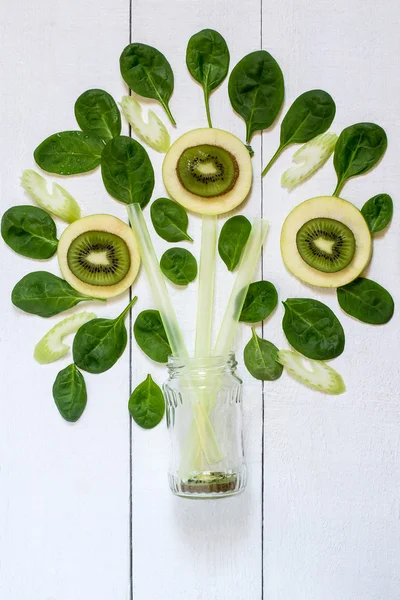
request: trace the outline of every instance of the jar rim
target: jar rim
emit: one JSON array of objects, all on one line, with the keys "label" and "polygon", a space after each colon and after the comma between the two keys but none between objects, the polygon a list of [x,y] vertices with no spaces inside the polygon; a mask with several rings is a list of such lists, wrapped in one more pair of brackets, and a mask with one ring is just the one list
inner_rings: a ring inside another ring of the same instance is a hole
[{"label": "jar rim", "polygon": [[232,350],[227,355],[203,357],[183,357],[170,355],[168,358],[167,367],[170,369],[178,369],[187,368],[191,369],[206,368],[215,368],[227,366],[231,368],[237,365],[236,361],[235,354]]}]

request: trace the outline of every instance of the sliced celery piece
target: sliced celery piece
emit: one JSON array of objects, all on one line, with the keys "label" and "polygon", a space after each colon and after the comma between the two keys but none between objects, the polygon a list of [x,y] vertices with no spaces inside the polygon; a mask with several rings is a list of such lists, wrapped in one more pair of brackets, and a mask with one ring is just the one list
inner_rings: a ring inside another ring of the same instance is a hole
[{"label": "sliced celery piece", "polygon": [[152,110],[148,110],[147,117],[147,122],[144,120],[142,107],[136,99],[131,96],[124,96],[121,101],[120,105],[124,115],[138,137],[155,150],[161,153],[166,153],[170,146],[170,136],[164,124]]},{"label": "sliced celery piece", "polygon": [[85,311],[73,315],[63,320],[57,324],[39,341],[34,350],[34,358],[41,364],[47,364],[57,360],[69,352],[70,346],[63,343],[63,338],[68,335],[76,332],[82,325],[95,318],[96,314]]},{"label": "sliced celery piece", "polygon": [[75,199],[60,185],[53,183],[51,191],[48,190],[46,180],[40,175],[33,170],[28,169],[23,172],[21,179],[22,186],[36,202],[41,208],[67,222],[71,223],[81,217],[81,213],[80,208]]},{"label": "sliced celery piece", "polygon": [[290,374],[307,386],[322,392],[329,394],[340,394],[344,392],[346,388],[342,378],[339,373],[324,362],[308,359],[304,357],[296,352],[287,350],[280,350],[278,353],[278,360]]},{"label": "sliced celery piece", "polygon": [[323,166],[333,152],[338,138],[336,134],[328,132],[320,135],[311,140],[298,149],[293,156],[292,161],[299,166],[293,166],[284,172],[281,179],[281,185],[290,191],[303,182]]}]

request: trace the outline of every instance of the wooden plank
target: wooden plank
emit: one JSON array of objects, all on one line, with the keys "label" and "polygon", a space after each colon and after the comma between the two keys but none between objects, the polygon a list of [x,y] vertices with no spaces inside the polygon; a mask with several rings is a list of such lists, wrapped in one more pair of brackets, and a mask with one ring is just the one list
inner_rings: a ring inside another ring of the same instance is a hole
[{"label": "wooden plank", "polygon": [[[312,289],[302,284],[285,272],[279,252],[280,226],[290,209],[306,198],[331,193],[335,187],[335,174],[331,163],[291,194],[280,188],[280,175],[289,166],[294,150],[289,149],[271,170],[264,183],[265,210],[271,214],[271,234],[264,265],[265,277],[276,283],[281,300],[291,297],[315,297],[332,307],[341,320],[346,332],[346,350],[334,363],[346,381],[348,393],[339,397],[325,397],[294,382],[284,375],[279,381],[266,387],[265,419],[264,522],[264,597],[270,600],[334,600],[355,598],[397,600],[399,585],[398,560],[400,545],[397,499],[400,480],[398,419],[400,379],[396,351],[400,322],[397,314],[388,326],[372,327],[355,321],[340,311],[334,292]],[[343,195],[360,208],[367,199],[380,192],[388,192],[395,200],[397,192],[400,123],[398,119],[400,86],[396,59],[400,50],[398,4],[391,0],[380,5],[370,1],[313,3],[306,0],[264,3],[263,28],[264,47],[272,52],[282,66],[286,81],[285,111],[296,96],[307,89],[322,88],[330,92],[337,103],[337,116],[331,130],[339,133],[345,126],[362,121],[376,121],[386,129],[389,140],[388,152],[380,165],[371,173],[347,183]],[[400,262],[387,258],[398,255],[399,221],[395,218],[389,230],[375,240],[373,261],[367,275],[389,289],[395,298],[399,291]],[[283,308],[266,327],[265,336],[278,344],[287,346],[280,325]],[[265,164],[278,143],[279,131],[277,127],[263,139]]]},{"label": "wooden plank", "polygon": [[[231,499],[200,502],[173,497],[167,485],[168,454],[168,436],[165,426],[152,432],[143,431],[135,426],[133,430],[133,523],[134,597],[138,600],[157,599],[168,594],[175,599],[239,600],[261,598],[261,386],[246,374],[242,362],[242,350],[250,335],[248,327],[242,327],[235,344],[239,360],[239,373],[244,379],[245,442],[249,475],[248,489],[241,495]],[[244,3],[224,1],[204,3],[199,6],[184,2],[167,3],[156,0],[133,0],[132,39],[155,46],[165,53],[175,73],[175,89],[170,107],[178,123],[173,139],[194,128],[207,126],[201,88],[191,78],[185,66],[186,45],[191,35],[207,27],[214,27],[224,35],[230,49],[232,67],[247,53],[259,47],[260,3],[254,0]],[[214,125],[244,138],[245,128],[243,121],[231,111],[226,82],[212,95],[211,104]],[[170,288],[191,351],[194,344],[197,286],[193,284],[183,291]],[[215,324],[219,327],[233,280],[225,266],[219,260],[216,279]],[[149,363],[134,343],[133,384],[137,385],[150,371],[160,385],[166,377],[165,368]],[[252,195],[241,211],[252,218],[260,213],[260,182],[257,174]],[[156,173],[155,198],[166,195],[161,175],[162,156],[150,152]],[[200,217],[190,214],[190,234],[194,237],[193,252],[198,258],[200,247]],[[146,281],[141,280],[138,289],[142,308],[155,307]],[[169,246],[155,236],[156,249],[159,256]],[[162,108],[151,102],[157,113],[166,122]],[[255,150],[259,153],[260,139],[255,138]]]},{"label": "wooden plank", "polygon": [[[61,316],[46,320],[22,313],[12,306],[9,297],[13,285],[29,271],[43,269],[59,273],[57,261],[35,263],[13,253],[1,244],[2,290],[0,304],[2,317],[0,327],[2,365],[0,437],[0,597],[9,600],[73,600],[129,598],[129,419],[127,410],[129,370],[128,352],[112,370],[100,376],[86,376],[89,397],[87,408],[79,423],[72,425],[63,421],[53,403],[51,388],[57,372],[71,362],[71,355],[49,366],[39,366],[33,359],[33,346]],[[1,69],[2,97],[0,112],[2,139],[0,146],[2,211],[14,204],[31,203],[18,183],[23,168],[34,168],[32,153],[37,144],[49,134],[76,126],[72,107],[79,94],[92,87],[105,88],[118,98],[123,92],[118,63],[121,47],[129,40],[129,6],[126,0],[107,0],[61,3],[45,1],[36,4],[23,0],[19,3],[5,2],[1,10],[2,65]],[[98,171],[88,176],[58,179],[80,201],[84,214],[108,212],[125,217],[124,207],[107,197]],[[104,305],[86,305],[102,316],[115,316],[127,302],[127,296]],[[58,221],[59,232],[65,226]]]}]

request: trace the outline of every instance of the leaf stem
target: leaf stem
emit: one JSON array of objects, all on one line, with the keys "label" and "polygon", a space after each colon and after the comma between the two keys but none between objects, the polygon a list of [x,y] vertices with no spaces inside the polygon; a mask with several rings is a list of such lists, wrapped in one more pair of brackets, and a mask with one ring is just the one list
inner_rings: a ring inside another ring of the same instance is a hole
[{"label": "leaf stem", "polygon": [[344,184],[344,181],[342,180],[338,180],[337,185],[332,195],[335,197],[338,197],[339,194],[343,188]]},{"label": "leaf stem", "polygon": [[129,303],[128,305],[119,316],[117,319],[118,320],[124,320],[127,314],[132,307],[136,302],[138,298],[136,295]]},{"label": "leaf stem", "polygon": [[208,125],[211,129],[213,127],[211,117],[209,102],[209,93],[205,86],[204,89],[204,98]]},{"label": "leaf stem", "polygon": [[250,127],[250,123],[248,122],[246,122],[246,145],[249,146],[250,146],[251,136]]},{"label": "leaf stem", "polygon": [[270,169],[280,155],[284,148],[284,146],[279,146],[277,150],[268,163],[262,172],[262,176],[263,178]]},{"label": "leaf stem", "polygon": [[176,122],[173,116],[167,103],[163,102],[162,103],[162,104],[172,124],[172,125],[176,126]]}]

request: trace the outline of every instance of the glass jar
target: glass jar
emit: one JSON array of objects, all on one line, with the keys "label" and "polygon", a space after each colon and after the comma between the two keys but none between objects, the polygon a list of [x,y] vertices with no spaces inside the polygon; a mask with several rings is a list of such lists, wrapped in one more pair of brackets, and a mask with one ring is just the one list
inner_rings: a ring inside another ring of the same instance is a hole
[{"label": "glass jar", "polygon": [[188,498],[218,498],[234,495],[243,490],[246,484],[246,466],[244,461],[242,405],[242,382],[235,373],[237,364],[233,353],[227,357],[197,358],[184,358],[170,357],[168,364],[169,378],[163,387],[166,403],[167,426],[170,432],[171,456],[169,475],[170,488],[174,494]]}]

